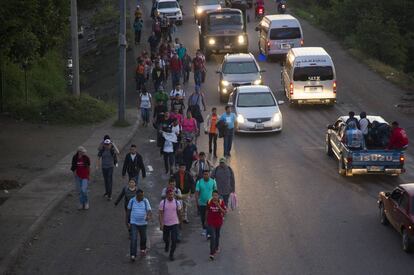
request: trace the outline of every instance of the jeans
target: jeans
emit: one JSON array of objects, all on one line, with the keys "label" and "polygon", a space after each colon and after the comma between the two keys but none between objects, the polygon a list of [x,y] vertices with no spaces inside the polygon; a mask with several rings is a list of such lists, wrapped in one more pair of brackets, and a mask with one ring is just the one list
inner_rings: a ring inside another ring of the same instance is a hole
[{"label": "jeans", "polygon": [[201,221],[202,227],[204,229],[206,229],[205,221],[206,215],[206,206],[203,206],[199,205],[198,208],[199,213]]},{"label": "jeans", "polygon": [[160,81],[154,81],[154,92],[157,92],[159,89],[162,83],[161,79]]},{"label": "jeans", "polygon": [[136,31],[135,34],[135,43],[140,43],[141,37],[141,31]]},{"label": "jeans", "polygon": [[102,168],[103,178],[104,176],[105,190],[105,194],[109,196],[107,197],[111,197],[112,193],[113,172],[113,167],[109,168]]},{"label": "jeans", "polygon": [[137,242],[138,232],[140,236],[140,250],[146,250],[146,245],[147,239],[146,232],[147,226],[145,225],[141,225],[131,224],[131,230],[130,235],[131,233],[130,252],[130,256],[137,256]]},{"label": "jeans", "polygon": [[164,152],[163,154],[164,160],[164,164],[166,173],[171,172],[171,174],[174,166],[175,160],[175,154],[174,152],[170,152],[168,153]]},{"label": "jeans", "polygon": [[81,205],[88,203],[88,179],[82,179],[76,175],[75,177],[76,187],[76,188],[79,193],[79,200]]},{"label": "jeans", "polygon": [[141,91],[142,87],[143,89],[145,85],[145,76],[140,74],[136,76],[136,89],[137,91]]},{"label": "jeans", "polygon": [[175,87],[177,83],[178,85],[180,81],[181,74],[180,72],[171,71],[172,87]]},{"label": "jeans", "polygon": [[228,206],[228,203],[230,194],[226,194],[228,195],[221,195],[221,199],[222,198],[224,202],[226,207]]},{"label": "jeans", "polygon": [[201,86],[202,78],[202,74],[201,70],[198,70],[194,71],[194,79],[195,85]]},{"label": "jeans", "polygon": [[228,129],[228,134],[227,132],[224,136],[224,156],[229,156],[232,146],[233,138],[234,134],[233,129]]},{"label": "jeans", "polygon": [[169,226],[164,225],[163,230],[163,238],[166,247],[169,247],[170,241],[171,240],[170,256],[171,255],[173,255],[176,248],[177,239],[178,233],[178,224],[173,225]]},{"label": "jeans", "polygon": [[209,133],[209,153],[212,153],[212,151],[215,157],[217,154],[217,139],[218,135],[213,133]]},{"label": "jeans", "polygon": [[149,123],[150,119],[150,108],[141,108],[141,117],[143,121],[143,122],[148,123]]},{"label": "jeans", "polygon": [[219,247],[219,243],[221,226],[219,227],[214,227],[210,226],[208,227],[210,234],[210,254],[213,255],[215,254]]},{"label": "jeans", "polygon": [[189,82],[190,71],[192,70],[190,70],[184,69],[183,72],[183,81],[184,83]]}]

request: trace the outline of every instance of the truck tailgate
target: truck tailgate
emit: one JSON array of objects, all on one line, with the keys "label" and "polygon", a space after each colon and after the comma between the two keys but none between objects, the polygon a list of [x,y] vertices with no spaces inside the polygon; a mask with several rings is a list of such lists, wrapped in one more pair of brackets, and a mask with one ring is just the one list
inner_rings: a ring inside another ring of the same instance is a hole
[{"label": "truck tailgate", "polygon": [[352,167],[365,167],[369,170],[374,171],[381,171],[388,167],[399,167],[403,165],[404,159],[400,159],[403,157],[403,153],[401,151],[393,150],[365,150],[361,151],[352,151]]}]

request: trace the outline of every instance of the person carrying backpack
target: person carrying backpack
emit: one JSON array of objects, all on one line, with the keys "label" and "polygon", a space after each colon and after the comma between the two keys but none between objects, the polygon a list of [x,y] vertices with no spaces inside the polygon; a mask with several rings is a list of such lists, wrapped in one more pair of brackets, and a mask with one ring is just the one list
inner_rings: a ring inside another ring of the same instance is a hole
[{"label": "person carrying backpack", "polygon": [[105,139],[103,148],[98,152],[98,158],[96,168],[97,170],[101,166],[105,185],[105,192],[104,197],[108,198],[108,201],[112,200],[112,192],[113,176],[113,172],[114,166],[118,167],[118,161],[116,153],[110,139]]},{"label": "person carrying backpack", "polygon": [[219,199],[219,195],[217,190],[212,191],[212,198],[208,202],[206,208],[206,223],[211,236],[210,237],[210,254],[209,256],[210,260],[214,260],[216,256],[219,252],[220,234],[221,228],[224,220],[223,218],[226,213],[226,206],[223,200]]},{"label": "person carrying backpack", "polygon": [[227,207],[228,205],[230,194],[235,192],[235,178],[234,173],[232,169],[226,162],[226,158],[222,157],[221,157],[219,161],[219,165],[213,170],[210,177],[216,180],[217,188],[217,190],[221,198],[223,199],[226,206]]},{"label": "person carrying backpack", "polygon": [[128,211],[128,227],[131,233],[130,252],[130,257],[131,261],[135,261],[137,254],[137,238],[139,232],[140,238],[140,245],[141,257],[144,257],[146,254],[147,232],[147,225],[152,216],[150,203],[146,197],[145,199],[143,190],[138,189],[135,197],[130,200],[127,207]]},{"label": "person carrying backpack", "polygon": [[141,113],[142,123],[144,127],[147,127],[149,122],[150,122],[150,114],[152,102],[152,97],[150,93],[148,93],[146,89],[143,89],[140,94],[139,97],[137,104],[138,109],[142,110],[141,111]]},{"label": "person carrying backpack", "polygon": [[136,89],[137,91],[141,91],[144,88],[145,84],[145,65],[142,59],[140,59],[138,64],[136,68]]},{"label": "person carrying backpack", "polygon": [[79,205],[78,210],[84,209],[87,210],[89,209],[88,188],[89,179],[90,171],[90,158],[86,154],[86,150],[83,146],[79,146],[76,153],[72,159],[71,170],[75,177],[76,188],[79,193]]},{"label": "person carrying backpack", "polygon": [[196,56],[193,59],[193,65],[194,81],[195,85],[200,86],[201,86],[202,80],[202,75],[205,68],[204,61],[201,53],[199,50],[196,52]]},{"label": "person carrying backpack", "polygon": [[[174,191],[171,187],[167,191],[167,198],[162,200],[159,205],[159,218],[160,230],[163,231],[163,239],[165,243],[165,252],[169,252],[169,257],[170,261],[174,261],[174,253],[176,248],[178,233],[178,227],[180,223],[181,210],[182,208],[181,204],[178,200],[174,198]],[[169,246],[171,241],[171,247]]]},{"label": "person carrying backpack", "polygon": [[136,17],[134,23],[133,28],[134,26],[135,38],[135,45],[138,45],[140,43],[141,37],[141,33],[143,26],[143,21],[141,17]]}]

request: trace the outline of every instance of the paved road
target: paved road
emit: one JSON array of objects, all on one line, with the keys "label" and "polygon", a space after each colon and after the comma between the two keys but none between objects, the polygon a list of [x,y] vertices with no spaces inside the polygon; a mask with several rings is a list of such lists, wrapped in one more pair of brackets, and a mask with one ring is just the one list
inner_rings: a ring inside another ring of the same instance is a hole
[{"label": "paved road", "polygon": [[[65,274],[136,274],[238,274],[410,274],[414,273],[413,256],[401,252],[400,239],[396,232],[379,224],[376,205],[376,195],[379,190],[388,189],[397,184],[414,180],[412,160],[408,159],[409,172],[399,178],[376,176],[363,176],[344,178],[338,175],[336,161],[324,155],[324,133],[326,125],[350,110],[381,114],[389,121],[398,119],[413,137],[414,120],[409,116],[399,113],[394,107],[404,93],[380,78],[346,54],[340,46],[320,31],[302,21],[306,46],[323,46],[333,56],[338,76],[338,103],[334,108],[320,107],[308,107],[292,108],[286,104],[281,106],[284,118],[284,131],[279,134],[251,136],[245,135],[236,137],[231,162],[237,177],[236,187],[240,202],[239,210],[229,214],[226,218],[222,240],[222,253],[214,263],[208,262],[208,245],[199,235],[199,227],[195,216],[184,232],[184,241],[178,248],[176,262],[168,262],[161,248],[159,232],[154,227],[151,234],[151,248],[150,258],[132,265],[127,262],[128,244],[122,222],[122,209],[113,210],[111,206],[100,198],[101,182],[97,181],[91,189],[94,194],[91,211],[78,214],[72,207],[73,197],[69,198],[51,219],[14,271],[19,274],[54,274],[60,271]],[[153,136],[152,130],[148,129],[139,133],[134,139],[155,171],[144,185],[145,190],[152,194],[151,201],[155,206],[161,186],[165,181],[160,173],[161,163],[154,144],[149,141]],[[198,47],[197,30],[191,17],[191,1],[184,0],[187,18],[177,34],[193,54]],[[223,106],[219,101],[216,87],[218,79],[214,73],[223,56],[216,56],[208,64],[208,80],[204,87],[209,106]],[[285,99],[280,90],[280,64],[273,62],[265,62],[260,65],[267,71],[264,76],[265,83],[272,88],[278,99]],[[254,23],[250,23],[249,28],[251,51],[257,56],[257,41],[254,30]],[[201,149],[206,150],[204,136],[200,141]]]}]

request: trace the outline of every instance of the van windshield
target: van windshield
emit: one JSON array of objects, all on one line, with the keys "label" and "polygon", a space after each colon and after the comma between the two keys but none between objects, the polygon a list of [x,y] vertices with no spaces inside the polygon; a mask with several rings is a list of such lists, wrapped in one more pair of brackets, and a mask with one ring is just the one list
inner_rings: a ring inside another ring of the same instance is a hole
[{"label": "van windshield", "polygon": [[158,9],[163,9],[178,8],[178,5],[176,1],[171,1],[167,2],[160,2],[158,5]]},{"label": "van windshield", "polygon": [[224,74],[247,74],[258,73],[258,68],[255,63],[256,62],[251,61],[249,62],[229,62],[225,63],[222,70]]},{"label": "van windshield", "polygon": [[295,67],[293,77],[294,81],[322,81],[333,80],[334,77],[333,72],[333,68],[330,66],[314,66],[310,67]]},{"label": "van windshield", "polygon": [[300,28],[295,27],[297,28],[277,28],[271,29],[270,34],[270,40],[275,40],[294,39],[300,39],[301,37],[301,35]]},{"label": "van windshield", "polygon": [[272,95],[268,92],[266,93],[240,93],[238,98],[238,102],[237,106],[240,107],[267,107],[276,106],[276,104],[274,99]]},{"label": "van windshield", "polygon": [[208,23],[210,30],[225,28],[230,28],[234,29],[235,26],[238,30],[243,28],[243,23],[241,14],[237,13],[233,13],[225,14],[219,13],[221,14],[210,14],[208,19]]}]

